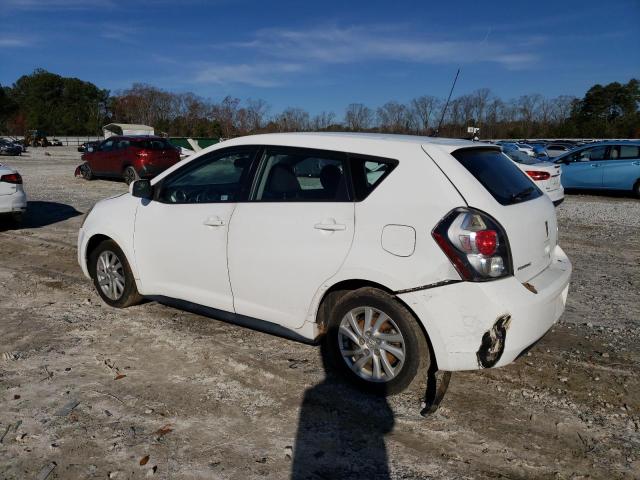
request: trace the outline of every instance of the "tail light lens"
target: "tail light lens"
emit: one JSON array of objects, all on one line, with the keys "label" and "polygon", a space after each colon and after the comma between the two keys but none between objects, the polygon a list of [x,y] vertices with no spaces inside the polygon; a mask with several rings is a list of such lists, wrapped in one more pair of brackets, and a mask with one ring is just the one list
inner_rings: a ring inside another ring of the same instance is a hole
[{"label": "tail light lens", "polygon": [[137,152],[138,157],[145,158],[149,156],[149,152],[145,150],[141,150]]},{"label": "tail light lens", "polygon": [[486,281],[512,275],[512,268],[510,250],[507,237],[505,232],[498,222],[485,213],[470,209],[462,208],[453,211],[444,218],[431,232],[434,239],[459,273],[462,279],[468,281]]},{"label": "tail light lens", "polygon": [[13,173],[13,174],[2,175],[0,178],[0,182],[4,182],[14,184],[21,184],[23,183],[21,175],[17,173]]},{"label": "tail light lens", "polygon": [[526,171],[526,172],[532,179],[537,181],[542,180],[546,180],[550,178],[550,173],[543,171]]}]

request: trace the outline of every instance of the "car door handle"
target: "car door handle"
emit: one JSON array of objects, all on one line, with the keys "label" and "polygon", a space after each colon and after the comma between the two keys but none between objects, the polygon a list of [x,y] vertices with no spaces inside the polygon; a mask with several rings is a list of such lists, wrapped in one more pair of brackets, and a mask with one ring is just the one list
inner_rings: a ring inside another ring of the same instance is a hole
[{"label": "car door handle", "polygon": [[224,226],[225,224],[224,220],[217,216],[212,216],[208,218],[203,222],[204,225],[209,226],[215,227],[216,226]]},{"label": "car door handle", "polygon": [[314,225],[314,228],[319,230],[328,231],[342,231],[346,230],[346,225],[342,224],[332,223],[319,223]]},{"label": "car door handle", "polygon": [[632,165],[639,166],[640,166],[640,161],[636,161],[632,162]]},{"label": "car door handle", "polygon": [[591,164],[591,166],[590,164],[591,168],[596,168],[600,166],[599,164]]}]

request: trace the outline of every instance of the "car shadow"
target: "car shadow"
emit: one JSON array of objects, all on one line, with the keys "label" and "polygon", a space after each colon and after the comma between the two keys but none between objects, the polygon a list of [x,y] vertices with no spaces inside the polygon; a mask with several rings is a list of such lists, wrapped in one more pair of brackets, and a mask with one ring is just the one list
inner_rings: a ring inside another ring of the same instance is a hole
[{"label": "car shadow", "polygon": [[565,194],[574,195],[585,195],[605,197],[614,198],[627,198],[634,199],[636,198],[631,191],[610,190],[600,189],[574,189],[565,187]]},{"label": "car shadow", "polygon": [[73,207],[63,203],[44,201],[29,201],[27,207],[27,212],[24,214],[21,222],[16,222],[9,216],[0,216],[0,231],[15,230],[26,228],[40,228],[66,220],[83,214]]},{"label": "car shadow", "polygon": [[348,384],[329,366],[328,355],[324,346],[320,349],[326,377],[322,382],[306,390],[302,403],[295,443],[293,447],[292,480],[322,479],[328,478],[385,480],[391,478],[384,438],[393,428],[395,422],[393,412],[386,399],[361,392]]}]

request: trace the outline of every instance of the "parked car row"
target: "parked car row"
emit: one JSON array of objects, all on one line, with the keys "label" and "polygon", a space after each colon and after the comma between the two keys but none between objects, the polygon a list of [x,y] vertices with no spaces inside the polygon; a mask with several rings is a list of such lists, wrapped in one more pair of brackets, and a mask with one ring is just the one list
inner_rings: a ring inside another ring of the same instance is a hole
[{"label": "parked car row", "polygon": [[18,156],[22,154],[27,149],[21,143],[10,139],[0,138],[0,155],[14,156]]}]

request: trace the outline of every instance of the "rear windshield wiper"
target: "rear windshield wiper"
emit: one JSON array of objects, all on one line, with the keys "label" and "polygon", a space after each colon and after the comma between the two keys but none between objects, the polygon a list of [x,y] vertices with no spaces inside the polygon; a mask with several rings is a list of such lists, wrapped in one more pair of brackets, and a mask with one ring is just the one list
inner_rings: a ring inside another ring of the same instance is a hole
[{"label": "rear windshield wiper", "polygon": [[510,200],[513,201],[522,200],[528,196],[534,191],[534,187],[528,187],[517,193],[511,195]]}]

